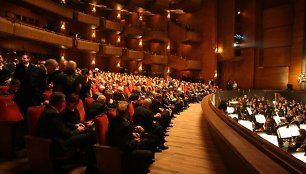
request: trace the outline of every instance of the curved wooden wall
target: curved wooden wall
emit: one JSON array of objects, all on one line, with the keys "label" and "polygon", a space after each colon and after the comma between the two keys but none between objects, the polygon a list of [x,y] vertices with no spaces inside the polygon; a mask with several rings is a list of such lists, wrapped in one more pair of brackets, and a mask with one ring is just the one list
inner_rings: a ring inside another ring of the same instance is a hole
[{"label": "curved wooden wall", "polygon": [[286,152],[271,144],[257,135],[238,124],[215,107],[212,103],[215,99],[213,94],[205,97],[201,103],[203,112],[203,119],[207,119],[212,136],[214,139],[215,144],[220,153],[223,157],[225,163],[230,170],[229,173],[267,173],[271,174],[290,173],[304,173],[306,170],[306,164],[295,158]]}]

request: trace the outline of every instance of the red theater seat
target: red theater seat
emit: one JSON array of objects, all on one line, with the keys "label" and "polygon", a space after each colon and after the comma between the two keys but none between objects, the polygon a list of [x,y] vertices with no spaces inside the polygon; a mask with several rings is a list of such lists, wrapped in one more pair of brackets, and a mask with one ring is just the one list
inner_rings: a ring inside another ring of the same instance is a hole
[{"label": "red theater seat", "polygon": [[3,93],[8,91],[9,87],[10,86],[0,86],[0,91],[3,92]]},{"label": "red theater seat", "polygon": [[104,173],[111,174],[121,174],[122,151],[117,148],[112,147],[106,145],[107,143],[108,119],[106,114],[102,114],[102,115],[97,117],[96,120],[95,129],[96,127],[97,142],[98,143],[94,145],[97,162],[97,166],[100,174],[106,174]]},{"label": "red theater seat", "polygon": [[79,99],[79,104],[78,102],[77,108],[80,114],[80,121],[83,122],[86,120],[86,115],[83,103],[81,99]]},{"label": "red theater seat", "polygon": [[90,106],[94,101],[95,100],[91,97],[86,97],[85,100],[85,107],[87,110]]},{"label": "red theater seat", "polygon": [[31,135],[35,135],[36,124],[39,118],[45,107],[46,106],[42,105],[40,106],[33,106],[28,108],[27,112],[28,120],[28,124],[29,134]]},{"label": "red theater seat", "polygon": [[18,106],[17,105],[14,101],[8,101],[4,103],[0,103],[0,120],[5,121],[12,121],[17,122],[23,120],[23,117],[19,110]]},{"label": "red theater seat", "polygon": [[129,119],[132,123],[133,121],[133,116],[135,111],[134,104],[131,102],[130,102],[128,107],[129,111]]}]

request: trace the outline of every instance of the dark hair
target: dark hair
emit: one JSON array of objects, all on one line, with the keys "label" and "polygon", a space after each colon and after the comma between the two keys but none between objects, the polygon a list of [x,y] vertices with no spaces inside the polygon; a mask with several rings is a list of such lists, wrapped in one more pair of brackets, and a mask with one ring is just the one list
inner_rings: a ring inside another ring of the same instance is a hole
[{"label": "dark hair", "polygon": [[53,106],[58,106],[62,104],[64,101],[65,103],[65,94],[61,92],[56,92],[52,93],[52,94],[50,98],[49,103],[49,104]]},{"label": "dark hair", "polygon": [[117,106],[117,116],[125,117],[129,112],[128,107],[128,102],[124,101],[120,101]]},{"label": "dark hair", "polygon": [[66,101],[68,104],[73,103],[78,103],[79,101],[79,97],[76,93],[72,93],[68,95],[66,99]]}]

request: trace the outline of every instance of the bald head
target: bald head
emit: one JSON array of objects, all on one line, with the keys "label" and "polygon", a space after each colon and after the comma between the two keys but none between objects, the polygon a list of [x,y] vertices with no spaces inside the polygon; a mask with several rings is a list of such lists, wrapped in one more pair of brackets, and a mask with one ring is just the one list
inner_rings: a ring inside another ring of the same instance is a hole
[{"label": "bald head", "polygon": [[55,71],[58,65],[57,61],[54,59],[49,59],[45,61],[44,66],[46,67],[47,71],[48,75],[49,74]]},{"label": "bald head", "polygon": [[143,105],[148,108],[151,107],[152,101],[150,98],[146,98],[144,101]]},{"label": "bald head", "polygon": [[66,68],[67,70],[71,70],[75,71],[77,67],[77,63],[75,61],[71,60],[67,62]]}]

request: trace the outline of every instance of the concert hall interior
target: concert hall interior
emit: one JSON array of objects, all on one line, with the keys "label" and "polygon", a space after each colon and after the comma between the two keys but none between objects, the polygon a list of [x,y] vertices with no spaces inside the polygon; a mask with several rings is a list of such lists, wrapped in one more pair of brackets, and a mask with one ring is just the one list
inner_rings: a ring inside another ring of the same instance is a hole
[{"label": "concert hall interior", "polygon": [[0,173],[11,174],[148,174],[233,173],[305,173],[306,169],[306,7],[306,0],[0,0],[0,136]]}]

